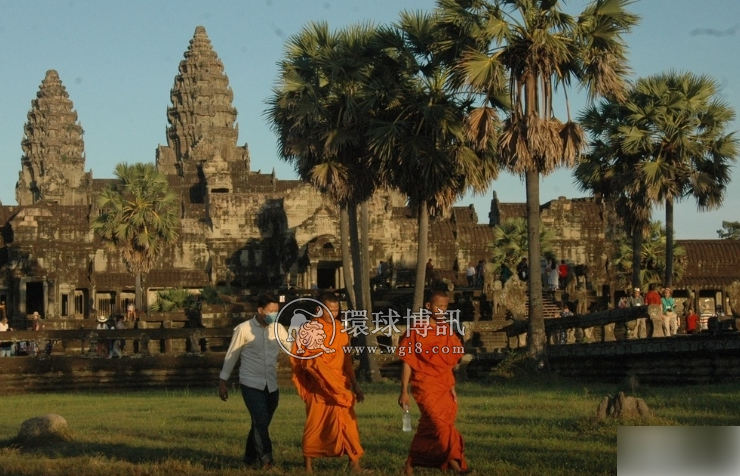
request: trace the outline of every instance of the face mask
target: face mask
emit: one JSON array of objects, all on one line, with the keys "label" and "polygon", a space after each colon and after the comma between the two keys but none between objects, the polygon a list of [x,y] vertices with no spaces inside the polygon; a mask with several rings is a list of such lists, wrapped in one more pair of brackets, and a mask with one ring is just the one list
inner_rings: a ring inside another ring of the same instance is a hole
[{"label": "face mask", "polygon": [[270,324],[276,321],[278,313],[276,312],[272,312],[274,313],[269,313],[265,314],[264,319],[264,321],[268,324]]}]

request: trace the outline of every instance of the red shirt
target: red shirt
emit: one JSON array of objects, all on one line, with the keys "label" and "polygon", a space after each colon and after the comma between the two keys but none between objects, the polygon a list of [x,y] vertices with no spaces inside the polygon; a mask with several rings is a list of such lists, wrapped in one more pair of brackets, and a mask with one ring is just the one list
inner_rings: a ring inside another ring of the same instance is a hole
[{"label": "red shirt", "polygon": [[686,331],[690,333],[694,331],[696,331],[698,319],[698,316],[693,312],[692,312],[687,316],[686,321]]},{"label": "red shirt", "polygon": [[660,294],[656,291],[655,290],[651,290],[646,293],[644,300],[645,305],[649,305],[656,304],[660,305],[661,303],[661,298]]}]

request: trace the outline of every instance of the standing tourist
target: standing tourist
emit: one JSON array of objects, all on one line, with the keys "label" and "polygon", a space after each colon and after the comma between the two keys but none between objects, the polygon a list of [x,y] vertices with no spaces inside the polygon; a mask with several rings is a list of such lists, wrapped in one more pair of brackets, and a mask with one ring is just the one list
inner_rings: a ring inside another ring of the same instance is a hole
[{"label": "standing tourist", "polygon": [[[634,329],[632,332],[631,338],[647,338],[647,319],[643,317],[644,318],[638,318]],[[628,307],[635,307],[644,306],[645,304],[643,296],[641,294],[641,289],[638,287],[634,287],[632,296],[628,299]]]},{"label": "standing tourist", "polygon": [[251,418],[251,428],[247,438],[243,462],[249,466],[257,466],[263,469],[271,469],[274,463],[272,444],[269,433],[269,426],[279,401],[279,392],[277,382],[277,359],[282,349],[277,337],[286,345],[288,336],[284,327],[276,322],[279,309],[278,299],[268,294],[259,296],[257,313],[254,317],[239,325],[234,330],[231,342],[226,354],[220,376],[218,391],[220,398],[225,402],[228,398],[228,381],[237,360],[241,359],[239,374],[239,381],[243,399]]},{"label": "standing tourist", "polygon": [[[12,342],[8,341],[4,342],[0,340],[0,357],[9,357],[13,355],[13,347]],[[0,332],[7,332],[14,330],[9,326],[7,317],[3,315],[0,319]]]},{"label": "standing tourist", "polygon": [[673,297],[671,288],[666,287],[664,290],[664,294],[661,300],[662,307],[663,331],[665,336],[672,336],[677,334],[677,315],[675,311],[675,302]]},{"label": "standing tourist", "polygon": [[550,290],[554,291],[558,290],[559,279],[558,276],[558,267],[555,258],[551,258],[547,260],[546,268],[547,282]]},{"label": "standing tourist", "polygon": [[693,308],[689,307],[686,312],[686,334],[696,334],[697,332],[698,317]]},{"label": "standing tourist", "polygon": [[564,259],[563,259],[558,267],[558,278],[559,288],[563,290],[566,289],[568,273],[569,272],[568,267]]},{"label": "standing tourist", "polygon": [[430,258],[426,264],[425,267],[425,285],[430,286],[434,283],[435,279],[435,274],[433,262],[431,258]]},{"label": "standing tourist", "polygon": [[470,261],[466,270],[466,275],[468,287],[474,287],[476,283],[476,269],[473,265],[472,260],[471,263]]},{"label": "standing tourist", "polygon": [[650,285],[649,289],[644,298],[645,305],[648,306],[648,312],[651,320],[648,323],[648,337],[652,337],[654,334],[654,320],[662,319],[662,310],[661,295],[656,289],[656,285]]}]

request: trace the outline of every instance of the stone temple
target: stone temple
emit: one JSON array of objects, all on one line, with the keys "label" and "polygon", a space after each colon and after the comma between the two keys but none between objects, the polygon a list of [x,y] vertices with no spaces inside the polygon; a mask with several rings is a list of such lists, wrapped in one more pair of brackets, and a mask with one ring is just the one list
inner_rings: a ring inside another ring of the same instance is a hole
[{"label": "stone temple", "polygon": [[[156,147],[156,165],[179,198],[181,223],[180,240],[144,279],[149,294],[163,288],[197,289],[212,285],[229,284],[246,288],[264,286],[343,288],[338,209],[314,188],[298,180],[280,180],[274,175],[251,171],[248,146],[239,146],[233,95],[222,62],[214,50],[204,28],[198,26],[174,78],[167,115],[166,145]],[[118,253],[107,251],[89,225],[98,212],[95,198],[111,179],[94,179],[91,171],[86,172],[82,123],[57,72],[50,69],[42,81],[23,130],[21,169],[16,188],[17,206],[0,206],[0,300],[6,302],[8,315],[19,320],[37,310],[43,317],[89,318],[92,308],[105,315],[123,310],[134,298],[134,277],[127,273]],[[594,295],[608,294],[612,278],[608,268],[613,232],[619,225],[605,206],[592,199],[560,199],[542,205],[542,222],[556,232],[556,254],[574,265]],[[489,257],[494,226],[509,217],[525,216],[524,204],[501,204],[493,195],[488,224],[480,224],[474,207],[454,207],[449,216],[431,221],[429,252],[439,276],[463,282],[466,263]],[[416,219],[405,205],[405,197],[391,191],[378,193],[371,199],[369,236],[372,262],[391,261],[400,274],[416,266]],[[702,276],[718,264],[713,254],[728,252],[702,243],[693,246],[701,251],[693,254],[707,263],[694,262],[699,281],[692,285],[690,273],[685,277],[687,285],[713,293],[737,279],[740,249],[721,264],[735,268],[708,281]],[[693,248],[687,247],[689,261]]]}]

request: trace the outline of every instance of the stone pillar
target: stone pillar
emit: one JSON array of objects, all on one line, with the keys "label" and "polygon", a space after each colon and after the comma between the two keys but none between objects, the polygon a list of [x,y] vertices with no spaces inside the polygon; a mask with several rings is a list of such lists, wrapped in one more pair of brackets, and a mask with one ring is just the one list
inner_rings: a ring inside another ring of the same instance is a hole
[{"label": "stone pillar", "polygon": [[19,295],[18,310],[24,320],[27,314],[26,303],[27,292],[26,285],[27,287],[28,278],[22,277],[24,278],[20,278],[19,287]]},{"label": "stone pillar", "polygon": [[[49,281],[43,280],[42,284],[43,288],[43,317],[48,318],[55,311],[52,309],[50,309],[49,294]],[[53,285],[52,288],[53,290]]]}]

